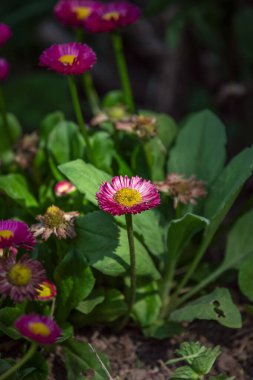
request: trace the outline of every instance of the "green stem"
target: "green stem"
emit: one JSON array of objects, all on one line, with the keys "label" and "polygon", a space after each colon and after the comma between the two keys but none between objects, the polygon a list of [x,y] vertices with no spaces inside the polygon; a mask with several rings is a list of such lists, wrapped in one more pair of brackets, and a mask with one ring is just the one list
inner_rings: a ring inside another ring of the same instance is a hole
[{"label": "green stem", "polygon": [[93,114],[95,115],[99,113],[100,111],[99,102],[99,98],[95,89],[92,77],[90,73],[88,72],[87,72],[82,75],[83,84],[88,101]]},{"label": "green stem", "polygon": [[121,36],[119,32],[113,32],[112,34],[112,38],[113,46],[117,64],[118,69],[124,94],[125,101],[128,108],[131,113],[134,113],[135,109],[134,103],[131,86],[128,73],[127,66],[125,58],[123,49],[123,45]]},{"label": "green stem", "polygon": [[131,281],[130,292],[130,296],[128,302],[128,309],[127,313],[125,317],[120,325],[120,328],[123,328],[128,322],[135,302],[136,294],[136,261],[135,256],[134,237],[133,230],[132,215],[130,214],[125,214],[126,225],[127,229],[127,233],[129,246],[130,258],[130,273]]},{"label": "green stem", "polygon": [[90,144],[88,132],[86,127],[82,113],[78,95],[76,84],[74,79],[73,76],[67,76],[68,80],[68,83],[71,96],[73,105],[77,120],[78,123],[83,136],[87,147],[88,158],[91,160],[91,146]]},{"label": "green stem", "polygon": [[51,304],[50,316],[52,320],[54,317],[54,315],[56,303],[56,298],[54,297]]},{"label": "green stem", "polygon": [[29,349],[26,353],[21,360],[18,361],[15,365],[10,368],[0,376],[0,380],[4,380],[11,376],[12,375],[21,367],[33,356],[37,349],[37,345],[36,343],[32,343]]}]

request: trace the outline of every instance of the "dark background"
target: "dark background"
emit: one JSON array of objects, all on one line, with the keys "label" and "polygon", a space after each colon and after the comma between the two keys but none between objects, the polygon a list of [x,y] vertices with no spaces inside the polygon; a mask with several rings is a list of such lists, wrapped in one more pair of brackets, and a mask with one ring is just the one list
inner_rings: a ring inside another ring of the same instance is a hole
[{"label": "dark background", "polygon": [[[210,108],[223,120],[226,126],[229,140],[228,146],[230,155],[234,154],[253,142],[253,5],[252,0],[140,0],[134,2],[142,8],[143,18],[137,23],[125,29],[123,33],[127,59],[132,80],[136,102],[140,107],[168,113],[180,122],[186,114],[206,108]],[[0,54],[9,60],[11,67],[11,75],[5,85],[8,110],[16,114],[27,131],[36,129],[45,114],[58,109],[63,110],[69,118],[72,112],[67,86],[63,77],[38,67],[38,58],[42,51],[53,43],[60,43],[74,40],[74,32],[60,25],[54,18],[52,11],[56,0],[0,0],[0,21],[9,24],[13,31],[13,37],[1,50]],[[110,38],[108,34],[87,35],[86,40],[96,51],[98,58],[97,64],[92,71],[97,89],[101,96],[110,90],[119,88],[119,81],[117,76]],[[83,104],[87,119],[91,116],[83,99]]]}]

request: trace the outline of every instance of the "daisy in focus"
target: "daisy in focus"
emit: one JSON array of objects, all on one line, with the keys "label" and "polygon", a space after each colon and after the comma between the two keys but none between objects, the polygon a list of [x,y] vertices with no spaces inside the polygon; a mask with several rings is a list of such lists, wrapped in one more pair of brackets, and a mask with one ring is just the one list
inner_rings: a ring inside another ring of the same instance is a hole
[{"label": "daisy in focus", "polygon": [[116,30],[131,24],[138,20],[142,14],[138,6],[126,1],[118,1],[116,2],[110,2],[99,8],[90,15],[85,21],[85,27],[91,32],[97,33],[98,32],[107,32]]},{"label": "daisy in focus", "polygon": [[166,177],[165,181],[161,182],[156,182],[156,188],[160,191],[166,193],[171,196],[174,200],[174,208],[178,208],[177,207],[179,203],[186,204],[190,204],[195,205],[197,202],[197,198],[206,196],[207,192],[205,188],[205,182],[200,180],[196,180],[196,178],[194,175],[188,178],[184,178],[184,176],[175,173],[171,173]]},{"label": "daisy in focus", "polygon": [[134,214],[140,213],[142,212],[158,206],[160,202],[160,196],[154,184],[137,176],[130,178],[127,176],[117,176],[111,179],[111,183],[107,182],[103,183],[96,195],[100,208],[104,211],[113,215]]},{"label": "daisy in focus", "polygon": [[96,55],[92,49],[86,44],[78,43],[72,42],[74,43],[57,44],[53,45],[44,51],[41,55],[39,59],[39,64],[52,70],[60,74],[67,75],[79,75],[84,73],[92,68],[96,61]]},{"label": "daisy in focus", "polygon": [[0,257],[0,293],[4,296],[8,296],[14,301],[20,303],[26,299],[31,300],[35,299],[37,292],[37,288],[40,283],[46,278],[45,270],[40,262],[36,260],[31,259],[28,254],[23,255],[18,261],[16,256],[11,254],[5,257]]},{"label": "daisy in focus", "polygon": [[0,249],[11,248],[15,248],[19,247],[24,248],[28,250],[32,250],[36,242],[35,241],[34,237],[27,224],[23,222],[10,219],[8,220],[4,220],[0,221]]},{"label": "daisy in focus", "polygon": [[16,329],[20,332],[20,334],[29,339],[39,344],[43,344],[47,345],[50,344],[54,344],[61,335],[61,331],[59,327],[55,321],[47,316],[43,316],[34,314],[23,315],[16,320],[15,325]]},{"label": "daisy in focus", "polygon": [[71,0],[73,1],[65,0],[61,0],[57,2],[57,3],[54,9],[54,13],[56,18],[64,25],[75,27],[81,27],[84,25],[84,21],[95,11],[102,7],[102,3],[98,1],[84,0]]}]

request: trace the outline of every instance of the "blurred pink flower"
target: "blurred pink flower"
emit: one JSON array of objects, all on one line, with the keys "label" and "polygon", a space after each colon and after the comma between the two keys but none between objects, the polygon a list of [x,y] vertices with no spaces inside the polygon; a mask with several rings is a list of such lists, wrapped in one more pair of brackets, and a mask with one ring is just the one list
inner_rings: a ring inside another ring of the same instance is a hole
[{"label": "blurred pink flower", "polygon": [[4,45],[9,39],[12,36],[12,32],[10,28],[7,24],[1,23],[0,24],[0,47]]},{"label": "blurred pink flower", "polygon": [[56,17],[62,24],[74,27],[81,27],[84,25],[84,21],[95,11],[99,9],[102,5],[102,3],[98,1],[86,0],[61,0],[57,2],[57,3],[54,9],[54,13]]},{"label": "blurred pink flower", "polygon": [[70,182],[66,180],[62,180],[64,181],[59,181],[55,186],[54,191],[56,195],[57,196],[59,197],[67,195],[74,192],[76,189],[76,187]]},{"label": "blurred pink flower", "polygon": [[1,58],[0,56],[0,81],[2,81],[6,79],[8,77],[9,73],[9,65],[8,61],[4,58]]}]

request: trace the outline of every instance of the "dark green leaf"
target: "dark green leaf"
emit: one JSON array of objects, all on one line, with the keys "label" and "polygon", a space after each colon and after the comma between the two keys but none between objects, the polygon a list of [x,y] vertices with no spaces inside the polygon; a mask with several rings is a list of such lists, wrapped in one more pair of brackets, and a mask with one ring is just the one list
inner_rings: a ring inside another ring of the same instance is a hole
[{"label": "dark green leaf", "polygon": [[247,298],[253,302],[253,278],[252,274],[253,270],[253,255],[250,256],[252,257],[249,257],[244,261],[240,267],[238,280],[239,282],[239,286],[241,291]]},{"label": "dark green leaf", "polygon": [[104,170],[109,173],[112,172],[112,161],[114,154],[114,145],[112,140],[111,139],[109,134],[105,132],[97,132],[92,136],[91,141],[91,147],[92,153],[94,160],[94,165],[99,169]]},{"label": "dark green leaf", "polygon": [[49,370],[47,362],[45,358],[41,353],[37,352],[32,356],[32,357],[25,365],[25,366],[20,369],[18,377],[19,380],[48,380]]},{"label": "dark green leaf", "polygon": [[45,116],[45,117],[42,121],[40,131],[40,138],[46,141],[49,135],[55,126],[64,120],[64,114],[60,111],[56,111],[54,112],[49,114]]},{"label": "dark green leaf", "polygon": [[181,324],[175,322],[157,319],[153,324],[149,326],[144,328],[143,331],[144,335],[150,337],[161,340],[170,337],[177,335],[179,335],[183,330]]},{"label": "dark green leaf", "polygon": [[34,197],[30,192],[25,178],[21,175],[17,174],[7,174],[9,175],[4,175],[0,176],[0,190],[2,190],[5,194],[18,203],[24,205],[29,208],[32,207],[38,207],[37,201]]},{"label": "dark green leaf", "polygon": [[0,331],[4,332],[7,335],[11,338],[16,340],[20,338],[20,336],[19,332],[15,329],[14,324],[18,317],[23,314],[23,312],[20,308],[16,307],[5,307],[0,310]]},{"label": "dark green leaf", "polygon": [[101,303],[105,300],[105,294],[104,289],[95,289],[92,292],[84,301],[80,302],[76,308],[76,310],[84,314],[88,314],[91,313],[96,306]]},{"label": "dark green leaf", "polygon": [[176,371],[172,374],[171,379],[172,380],[185,380],[183,379],[192,380],[197,380],[199,379],[199,375],[192,369],[188,366],[183,366],[181,367],[176,369]]}]

